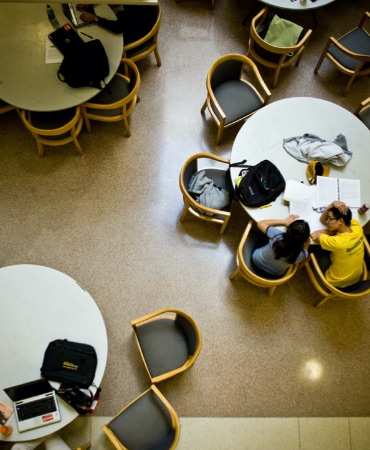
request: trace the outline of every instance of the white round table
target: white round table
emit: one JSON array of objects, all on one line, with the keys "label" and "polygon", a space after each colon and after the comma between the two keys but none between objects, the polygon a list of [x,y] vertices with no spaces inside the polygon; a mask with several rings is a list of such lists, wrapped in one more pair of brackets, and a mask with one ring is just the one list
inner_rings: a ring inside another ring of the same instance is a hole
[{"label": "white round table", "polygon": [[259,0],[261,3],[281,9],[294,10],[311,10],[316,9],[334,2],[336,0],[317,0],[313,2],[312,0],[306,0],[306,4],[302,5],[299,0],[293,0],[295,1],[287,0]]},{"label": "white round table", "polygon": [[[65,109],[76,106],[88,100],[98,93],[98,89],[90,87],[72,88],[58,79],[57,72],[61,63],[52,63],[46,64],[46,43],[48,36],[54,29],[48,20],[46,12],[46,4],[24,4],[0,3],[0,98],[10,104],[23,109],[34,111],[52,111]],[[108,83],[117,70],[121,61],[123,49],[123,38],[121,33],[117,35],[105,30],[96,24],[91,24],[75,29],[85,42],[91,39],[79,32],[83,32],[101,41],[106,51],[109,63],[109,76],[104,80]],[[95,10],[98,15],[110,19],[116,19],[115,14],[108,5],[96,5]],[[60,27],[69,22],[63,13],[60,5],[56,4],[53,8]]]},{"label": "white round table", "polygon": [[[298,181],[302,181],[308,185],[306,174],[307,164],[299,161],[287,153],[283,147],[283,139],[308,133],[314,134],[327,141],[333,141],[340,133],[346,137],[348,149],[354,154],[345,167],[337,167],[330,164],[330,176],[339,178],[360,179],[362,203],[370,203],[369,149],[370,141],[370,130],[351,112],[331,102],[311,97],[293,97],[274,102],[262,108],[247,120],[240,130],[233,144],[231,155],[231,163],[238,162],[247,159],[247,164],[254,165],[267,158],[277,166],[286,180],[292,179]],[[289,216],[289,206],[283,199],[283,193],[273,202],[271,207],[263,208],[248,208],[243,205],[248,214],[256,221],[268,219],[280,219]],[[370,211],[363,215],[358,215],[356,210],[352,210],[355,218],[364,226],[370,219]],[[233,182],[241,170],[241,168],[231,168],[231,176]]]},{"label": "white round table", "polygon": [[[69,276],[54,269],[35,265],[14,265],[0,269],[0,291],[2,343],[0,352],[1,372],[0,400],[7,404],[12,405],[11,401],[2,389],[41,378],[40,370],[47,345],[55,339],[67,339],[71,341],[91,344],[97,352],[98,362],[94,382],[96,386],[100,385],[106,365],[108,347],[106,330],[103,318],[94,300],[85,289]],[[65,426],[77,417],[79,413],[58,397],[62,421],[19,434],[13,412],[8,422],[15,429],[11,435],[0,437],[4,441],[22,441],[34,439],[49,435]],[[53,383],[56,388],[58,383]]]}]

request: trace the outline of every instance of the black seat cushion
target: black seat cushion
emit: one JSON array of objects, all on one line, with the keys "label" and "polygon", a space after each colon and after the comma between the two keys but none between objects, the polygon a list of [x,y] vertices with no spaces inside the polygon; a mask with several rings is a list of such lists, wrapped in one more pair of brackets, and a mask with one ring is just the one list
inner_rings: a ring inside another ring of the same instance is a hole
[{"label": "black seat cushion", "polygon": [[[369,55],[370,59],[370,36],[364,31],[360,28],[356,28],[351,32],[344,36],[338,40],[344,47],[351,51],[364,55]],[[333,46],[329,47],[328,53],[332,55],[338,62],[348,69],[355,70],[358,65],[361,61],[348,56],[341,51],[337,47]],[[364,65],[361,70],[370,67],[370,62]]]},{"label": "black seat cushion", "polygon": [[[97,104],[108,105],[114,103],[126,97],[130,94],[130,84],[132,83],[118,75],[115,75],[106,87],[88,102]],[[93,114],[110,116],[114,116],[122,114],[122,107],[120,108],[105,110],[90,108],[89,106],[88,112]]]},{"label": "black seat cushion", "polygon": [[183,328],[175,320],[164,318],[151,321],[138,326],[135,329],[147,366],[152,377],[158,376],[183,366],[188,359],[190,354],[189,347],[189,341]]},{"label": "black seat cushion", "polygon": [[170,448],[176,434],[172,428],[172,422],[171,417],[167,409],[159,398],[151,391],[145,394],[115,418],[109,425],[110,429],[125,446],[131,450],[166,450]]},{"label": "black seat cushion", "polygon": [[[248,84],[239,80],[231,80],[218,85],[214,90],[214,94],[219,104],[226,116],[225,125],[227,125],[252,113],[263,106],[263,103],[254,89]],[[213,109],[218,118],[221,119],[221,117],[214,105],[211,103]]]}]

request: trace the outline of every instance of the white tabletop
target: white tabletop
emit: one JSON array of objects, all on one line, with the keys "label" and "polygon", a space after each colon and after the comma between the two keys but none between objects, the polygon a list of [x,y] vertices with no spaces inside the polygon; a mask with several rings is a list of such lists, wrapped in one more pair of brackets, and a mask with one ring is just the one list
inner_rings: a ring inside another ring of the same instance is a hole
[{"label": "white tabletop", "polygon": [[[11,401],[2,389],[40,378],[40,370],[47,345],[55,339],[67,339],[71,341],[90,344],[95,348],[98,358],[98,363],[94,381],[95,386],[99,386],[103,377],[106,364],[108,347],[105,324],[99,309],[89,293],[72,278],[54,269],[35,265],[14,265],[0,269],[0,291],[2,344],[0,351],[1,371],[0,400],[11,405]],[[23,441],[42,437],[50,434],[65,426],[77,417],[78,413],[64,401],[59,398],[59,404],[62,418],[60,422],[25,432],[19,434],[13,414],[7,422],[15,428],[11,435],[0,437],[5,441]],[[54,387],[58,387],[58,383],[53,383]]]},{"label": "white tabletop", "polygon": [[[58,79],[57,72],[61,63],[46,64],[45,60],[47,36],[54,30],[47,17],[46,10],[46,4],[0,4],[0,98],[12,105],[28,110],[37,111],[52,111],[66,109],[80,104],[92,98],[100,90],[90,87],[72,88]],[[109,63],[110,74],[105,81],[109,82],[118,68],[122,57],[123,45],[123,39],[122,34],[115,34],[105,30],[96,24],[90,24],[77,29],[95,38],[100,39],[106,51]],[[98,5],[94,7],[99,16],[111,19],[116,19],[114,13],[108,5]],[[54,5],[53,8],[60,27],[69,22],[62,12],[60,5]],[[80,34],[83,40],[87,41],[91,39]]]},{"label": "white tabletop", "polygon": [[303,6],[300,2],[300,0],[293,0],[295,1],[287,0],[259,0],[260,2],[265,4],[271,6],[282,9],[295,10],[310,10],[322,7],[335,1],[336,0],[317,0],[313,2],[312,0],[306,0],[306,2]]},{"label": "white tabletop", "polygon": [[[254,165],[267,158],[277,166],[286,180],[292,179],[303,182],[308,185],[306,174],[307,164],[300,162],[288,154],[283,147],[283,139],[308,133],[314,134],[327,141],[333,141],[340,133],[346,137],[348,149],[354,154],[345,167],[337,167],[330,164],[330,176],[341,178],[360,179],[362,203],[370,203],[370,181],[369,170],[370,130],[351,112],[333,103],[324,100],[308,97],[294,97],[274,102],[262,108],[247,120],[240,130],[234,142],[231,155],[231,163],[247,159],[247,164]],[[266,208],[250,208],[244,207],[250,216],[256,221],[268,219],[280,219],[289,216],[289,206],[283,199],[282,193],[271,206]],[[363,226],[370,220],[370,211],[363,215],[358,215],[356,210],[352,209],[353,217],[358,219]],[[231,168],[231,175],[233,181],[238,175],[241,168]]]}]

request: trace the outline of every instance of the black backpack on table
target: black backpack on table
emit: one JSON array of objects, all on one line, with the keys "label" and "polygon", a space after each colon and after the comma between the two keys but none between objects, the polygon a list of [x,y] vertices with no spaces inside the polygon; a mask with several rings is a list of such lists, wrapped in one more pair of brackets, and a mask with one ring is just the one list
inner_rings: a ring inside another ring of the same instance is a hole
[{"label": "black backpack on table", "polygon": [[230,166],[246,167],[242,171],[243,175],[239,185],[235,186],[234,198],[238,200],[248,207],[261,207],[275,200],[285,189],[285,180],[277,167],[270,160],[264,160],[256,165],[244,165],[245,161],[238,163],[231,164]]}]

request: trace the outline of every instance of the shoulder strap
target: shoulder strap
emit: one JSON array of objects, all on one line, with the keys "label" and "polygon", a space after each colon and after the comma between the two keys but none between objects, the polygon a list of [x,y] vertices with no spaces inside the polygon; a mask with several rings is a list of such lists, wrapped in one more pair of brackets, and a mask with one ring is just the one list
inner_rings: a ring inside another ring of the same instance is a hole
[{"label": "shoulder strap", "polygon": [[244,164],[248,161],[245,159],[242,161],[241,161],[229,164],[229,167],[250,167],[250,165]]}]

